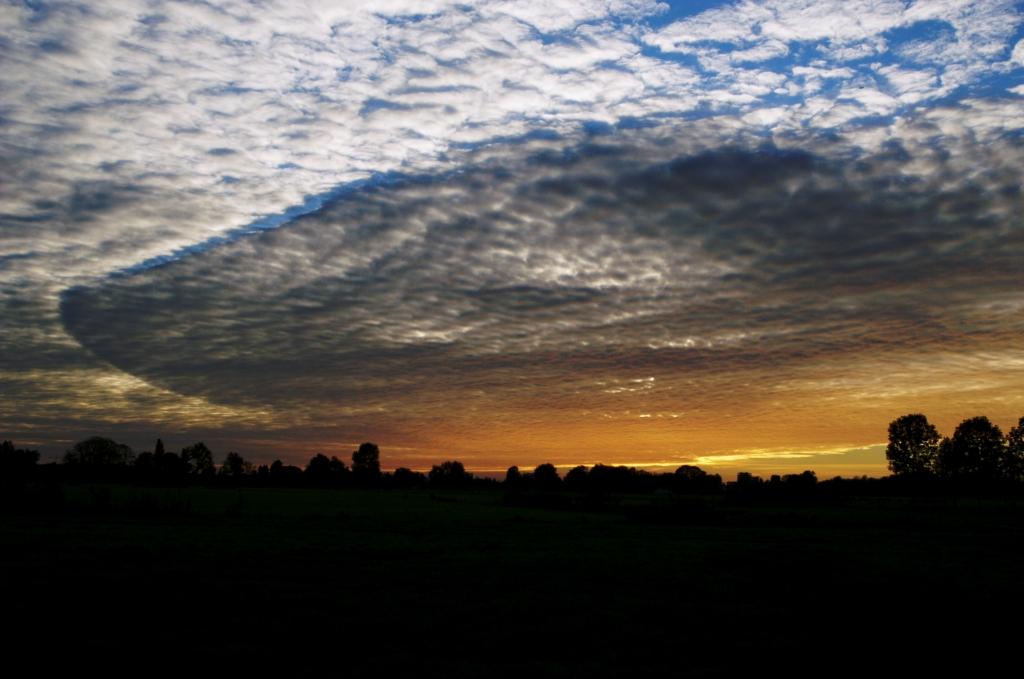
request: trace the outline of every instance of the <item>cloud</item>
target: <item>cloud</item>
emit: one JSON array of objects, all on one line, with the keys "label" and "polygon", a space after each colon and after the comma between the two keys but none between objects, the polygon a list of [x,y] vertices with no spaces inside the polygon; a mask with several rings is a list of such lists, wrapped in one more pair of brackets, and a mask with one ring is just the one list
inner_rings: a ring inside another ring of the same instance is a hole
[{"label": "cloud", "polygon": [[[739,79],[760,62],[771,62],[770,71],[782,75],[807,76],[809,66],[840,75],[846,80],[848,99],[850,87],[864,87],[864,82],[856,83],[848,66],[854,67],[860,78],[880,76],[891,87],[890,91],[878,91],[866,101],[864,96],[852,97],[866,106],[865,114],[888,114],[895,110],[894,96],[904,105],[937,99],[981,78],[997,64],[1018,30],[1022,16],[1013,1],[988,2],[965,0],[908,3],[901,0],[815,1],[803,0],[769,3],[743,0],[681,19],[644,35],[645,42],[667,54],[677,53],[696,56],[703,68],[725,83]],[[792,52],[805,54],[810,46],[824,59],[818,62],[778,61]],[[799,81],[790,85],[791,93],[819,91],[823,82],[813,77],[801,89]],[[923,71],[910,65],[929,62],[940,71]],[[826,119],[816,118],[816,125],[826,124]]]},{"label": "cloud", "polygon": [[[1010,350],[1023,327],[1011,312],[1019,295],[1014,266],[1024,252],[1017,219],[1022,148],[1007,138],[999,150],[984,151],[967,138],[933,145],[934,126],[916,119],[921,135],[870,149],[808,137],[790,139],[786,147],[726,142],[727,124],[669,124],[571,143],[557,140],[480,151],[451,173],[417,175],[358,192],[273,231],[256,234],[164,266],[65,294],[61,318],[80,343],[104,360],[165,389],[231,406],[310,414],[313,419],[356,406],[387,414],[396,430],[428,423],[455,429],[487,410],[490,426],[510,426],[528,413],[558,413],[563,420],[683,413],[683,421],[735,414],[737,392],[744,393],[744,406],[817,394],[815,366],[844,366],[844,380],[864,379],[890,358]],[[990,168],[981,173],[962,174],[966,166]]]}]

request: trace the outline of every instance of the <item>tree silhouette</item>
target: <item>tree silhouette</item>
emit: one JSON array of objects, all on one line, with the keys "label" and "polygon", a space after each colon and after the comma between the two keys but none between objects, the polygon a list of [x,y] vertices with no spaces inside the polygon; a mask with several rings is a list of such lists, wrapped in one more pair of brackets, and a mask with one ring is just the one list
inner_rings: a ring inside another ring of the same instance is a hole
[{"label": "tree silhouette", "polygon": [[587,491],[599,493],[616,492],[641,492],[650,488],[655,477],[646,471],[620,465],[612,466],[599,463],[592,466],[587,475]]},{"label": "tree silhouette", "polygon": [[431,469],[428,475],[428,479],[431,486],[435,486],[441,488],[457,488],[467,485],[472,479],[472,475],[465,471],[463,464],[458,461],[446,461],[438,465],[434,465]]},{"label": "tree silhouette", "polygon": [[330,460],[325,454],[318,454],[310,459],[305,469],[305,473],[312,478],[316,478],[320,477],[325,478],[330,474]]},{"label": "tree silhouette", "polygon": [[543,463],[535,468],[533,475],[533,480],[537,489],[542,490],[557,490],[561,484],[561,480],[554,465],[550,463]]},{"label": "tree silhouette", "polygon": [[513,465],[507,469],[504,481],[504,483],[507,487],[512,488],[518,487],[522,482],[522,475],[517,465]]},{"label": "tree silhouette", "polygon": [[566,488],[576,491],[581,491],[585,489],[587,481],[587,468],[582,465],[578,465],[567,472],[564,478],[564,484]]},{"label": "tree silhouette", "polygon": [[813,491],[817,483],[817,478],[815,472],[810,470],[806,470],[799,474],[787,474],[782,477],[782,483],[787,492],[793,494],[806,494]]},{"label": "tree silhouette", "polygon": [[94,436],[77,443],[65,453],[64,464],[86,468],[91,468],[121,466],[131,464],[134,460],[134,454],[130,447],[105,437]]},{"label": "tree silhouette", "polygon": [[417,488],[426,484],[427,479],[425,475],[419,472],[413,471],[405,467],[399,467],[392,473],[392,480],[393,484],[396,488],[405,489]]},{"label": "tree silhouette", "polygon": [[316,454],[307,465],[304,474],[306,479],[314,485],[325,486],[341,486],[344,478],[348,471],[344,464],[336,457],[328,458],[323,454]]},{"label": "tree silhouette", "polygon": [[379,448],[375,443],[365,442],[359,446],[358,450],[352,453],[352,471],[355,478],[361,482],[372,482],[378,480],[380,475]]},{"label": "tree silhouette", "polygon": [[890,469],[894,474],[919,477],[934,474],[937,468],[939,443],[940,437],[935,427],[931,425],[923,414],[909,414],[900,417],[890,423],[888,430],[889,443],[886,449],[886,455]]},{"label": "tree silhouette", "polygon": [[212,453],[205,443],[200,441],[190,446],[183,448],[181,452],[181,461],[184,466],[187,473],[198,475],[212,475],[215,471]]},{"label": "tree silhouette", "polygon": [[683,465],[676,469],[672,477],[674,490],[681,493],[712,493],[721,491],[722,481],[719,474],[710,475],[695,465]]},{"label": "tree silhouette", "polygon": [[180,477],[187,473],[187,469],[182,460],[176,453],[165,453],[160,456],[154,456],[154,464],[158,475],[164,479],[171,479],[176,477]]},{"label": "tree silhouette", "polygon": [[31,475],[39,459],[38,450],[16,449],[12,442],[5,440],[0,446],[0,484],[23,481]]},{"label": "tree silhouette", "polygon": [[139,454],[135,461],[134,470],[137,480],[147,483],[172,483],[181,481],[186,470],[178,454],[165,452],[163,441],[158,438],[152,453],[146,452]]},{"label": "tree silhouette", "polygon": [[1020,481],[1024,480],[1024,417],[1020,417],[1017,426],[1010,429],[1006,436],[1006,472],[1009,479],[1016,481]]},{"label": "tree silhouette", "polygon": [[349,473],[349,471],[344,462],[335,456],[331,456],[329,463],[329,469],[332,476],[340,479]]},{"label": "tree silhouette", "polygon": [[238,452],[229,452],[226,457],[220,469],[222,475],[238,478],[250,472],[251,466]]},{"label": "tree silhouette", "polygon": [[942,445],[942,456],[940,463],[943,474],[951,478],[985,482],[1009,478],[1009,467],[1006,448],[1001,430],[983,415],[966,419],[958,425],[948,444]]},{"label": "tree silhouette", "polygon": [[278,486],[291,485],[300,485],[303,477],[303,470],[295,466],[290,465],[286,465],[278,459],[273,461],[268,470],[268,477],[271,483]]}]

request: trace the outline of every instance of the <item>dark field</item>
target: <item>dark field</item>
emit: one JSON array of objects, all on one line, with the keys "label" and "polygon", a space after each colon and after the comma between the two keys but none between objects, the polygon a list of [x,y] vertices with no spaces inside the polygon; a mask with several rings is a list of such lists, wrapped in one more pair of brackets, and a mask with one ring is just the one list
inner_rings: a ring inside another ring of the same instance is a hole
[{"label": "dark field", "polygon": [[533,675],[538,676],[725,675],[742,671],[826,674],[985,666],[1017,655],[1024,590],[1024,504],[1012,501],[851,499],[829,506],[735,506],[722,497],[627,496],[597,512],[507,506],[503,492],[403,492],[66,486],[61,504],[51,497],[33,507],[0,513],[6,640],[14,652],[45,659],[48,648],[62,658],[105,666],[139,657],[161,664],[224,662],[248,668],[282,664],[301,674],[326,661],[333,675],[403,674],[449,676]]}]

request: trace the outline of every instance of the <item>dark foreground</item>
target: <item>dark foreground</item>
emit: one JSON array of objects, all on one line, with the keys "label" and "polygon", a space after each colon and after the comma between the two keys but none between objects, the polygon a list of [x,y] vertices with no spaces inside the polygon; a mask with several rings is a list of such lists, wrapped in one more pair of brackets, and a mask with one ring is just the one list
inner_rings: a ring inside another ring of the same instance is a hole
[{"label": "dark foreground", "polygon": [[626,497],[619,506],[588,511],[508,506],[501,491],[458,493],[65,486],[62,499],[0,513],[0,546],[8,656],[109,668],[142,661],[148,667],[230,665],[239,669],[285,667],[300,675],[324,666],[334,675],[490,676],[724,676],[738,673],[841,674],[862,670],[881,675],[914,670],[980,669],[1017,656],[1024,591],[1024,504],[1015,501],[851,499],[834,506],[735,506],[720,498]]}]

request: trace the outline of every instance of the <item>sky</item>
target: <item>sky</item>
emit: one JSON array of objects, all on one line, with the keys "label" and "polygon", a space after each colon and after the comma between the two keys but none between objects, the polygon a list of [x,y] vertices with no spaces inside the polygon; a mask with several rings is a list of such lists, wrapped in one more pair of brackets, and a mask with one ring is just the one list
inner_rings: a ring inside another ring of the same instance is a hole
[{"label": "sky", "polygon": [[802,0],[662,3],[643,0],[448,1],[442,0],[200,2],[0,0],[0,436],[56,460],[73,442],[98,433],[147,451],[160,435],[170,451],[203,439],[219,459],[231,449],[254,461],[302,463],[318,452],[345,458],[364,440],[378,443],[384,469],[459,459],[472,471],[604,463],[667,471],[689,463],[720,474],[817,471],[819,477],[885,474],[886,428],[899,415],[923,411],[947,436],[963,418],[984,414],[1006,430],[1024,414],[1024,5],[1000,0]]}]

